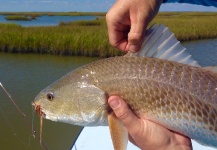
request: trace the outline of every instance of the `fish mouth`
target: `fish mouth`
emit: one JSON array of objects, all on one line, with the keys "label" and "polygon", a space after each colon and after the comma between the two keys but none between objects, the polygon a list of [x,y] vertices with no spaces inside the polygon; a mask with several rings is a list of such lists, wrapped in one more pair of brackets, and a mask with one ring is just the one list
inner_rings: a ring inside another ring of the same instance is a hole
[{"label": "fish mouth", "polygon": [[37,103],[32,102],[32,104],[34,107],[35,112],[41,117],[45,118],[46,115],[45,114],[42,110],[40,105],[36,104]]}]

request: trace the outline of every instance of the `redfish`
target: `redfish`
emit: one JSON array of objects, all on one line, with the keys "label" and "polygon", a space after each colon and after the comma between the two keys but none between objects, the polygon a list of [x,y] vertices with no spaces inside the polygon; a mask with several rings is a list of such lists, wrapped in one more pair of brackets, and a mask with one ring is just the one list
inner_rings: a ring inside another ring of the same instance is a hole
[{"label": "redfish", "polygon": [[[118,134],[119,138],[112,136],[114,148],[118,150],[126,149],[127,141],[127,135],[123,125],[113,116],[107,102],[108,97],[112,95],[118,95],[126,101],[134,113],[140,118],[148,119],[161,125],[169,129],[185,135],[203,144],[217,148],[217,73],[211,69],[202,68],[191,57],[186,51],[184,47],[175,38],[174,34],[167,28],[162,25],[154,25],[147,31],[141,51],[134,53],[130,53],[124,56],[115,57],[104,59],[88,64],[69,73],[49,86],[39,93],[34,102],[38,112],[45,118],[50,120],[68,123],[83,126],[99,126],[110,125],[111,135]],[[108,116],[113,118],[108,120]]]}]

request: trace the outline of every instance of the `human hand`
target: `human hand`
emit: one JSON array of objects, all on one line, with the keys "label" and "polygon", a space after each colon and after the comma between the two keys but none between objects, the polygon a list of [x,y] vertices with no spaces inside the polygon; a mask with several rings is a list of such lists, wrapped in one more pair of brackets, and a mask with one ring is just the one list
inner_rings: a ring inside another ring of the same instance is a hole
[{"label": "human hand", "polygon": [[111,45],[123,51],[130,51],[134,52],[139,50],[141,46],[144,35],[145,32],[147,27],[150,22],[156,15],[162,2],[162,0],[117,0],[106,15],[106,19],[108,28],[109,40]]},{"label": "human hand", "polygon": [[127,130],[129,135],[129,140],[134,144],[143,150],[147,149],[148,150],[192,150],[192,147],[191,140],[187,137],[178,133],[169,130],[163,127],[148,120],[138,118],[129,108],[125,101],[124,101],[120,98],[117,96],[111,96],[108,100],[109,105],[110,105],[114,112],[117,118],[123,123]]}]

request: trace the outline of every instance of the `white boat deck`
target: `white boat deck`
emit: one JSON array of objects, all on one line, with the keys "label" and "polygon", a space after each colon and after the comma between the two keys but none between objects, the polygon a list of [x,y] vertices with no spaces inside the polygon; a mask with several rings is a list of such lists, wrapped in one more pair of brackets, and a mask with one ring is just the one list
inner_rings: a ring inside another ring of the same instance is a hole
[{"label": "white boat deck", "polygon": [[[85,127],[81,133],[78,139],[75,144],[76,145],[76,149],[74,145],[71,150],[113,150],[113,147],[112,142],[110,137],[109,128],[107,127]],[[203,146],[199,144],[194,141],[192,141],[193,145],[193,150],[216,150],[216,149],[209,147]],[[139,150],[139,149],[129,142],[127,150]]]}]

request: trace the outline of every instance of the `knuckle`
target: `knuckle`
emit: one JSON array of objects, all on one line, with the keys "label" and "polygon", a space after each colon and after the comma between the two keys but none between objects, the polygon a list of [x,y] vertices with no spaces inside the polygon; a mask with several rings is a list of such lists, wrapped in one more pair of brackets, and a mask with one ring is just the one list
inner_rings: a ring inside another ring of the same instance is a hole
[{"label": "knuckle", "polygon": [[139,33],[129,33],[128,38],[129,42],[133,44],[136,43],[141,42],[143,38],[143,34]]},{"label": "knuckle", "polygon": [[106,16],[105,17],[107,22],[113,21],[113,20],[115,16],[113,13],[113,11],[109,10],[106,14]]},{"label": "knuckle", "polygon": [[111,46],[112,46],[117,49],[119,49],[119,44],[116,42],[112,40],[109,40]]},{"label": "knuckle", "polygon": [[118,43],[113,40],[109,40],[109,41],[111,45],[112,46],[116,48],[118,47]]},{"label": "knuckle", "polygon": [[108,21],[109,20],[111,15],[110,15],[109,11],[106,15],[106,20]]},{"label": "knuckle", "polygon": [[129,128],[132,130],[129,131],[130,133],[133,137],[136,136],[143,135],[144,131],[144,126],[139,122],[135,123],[137,124],[137,127],[133,127]]},{"label": "knuckle", "polygon": [[121,121],[122,119],[123,123],[127,121],[128,119],[129,114],[129,110],[127,111],[121,112],[117,114],[117,116]]}]

